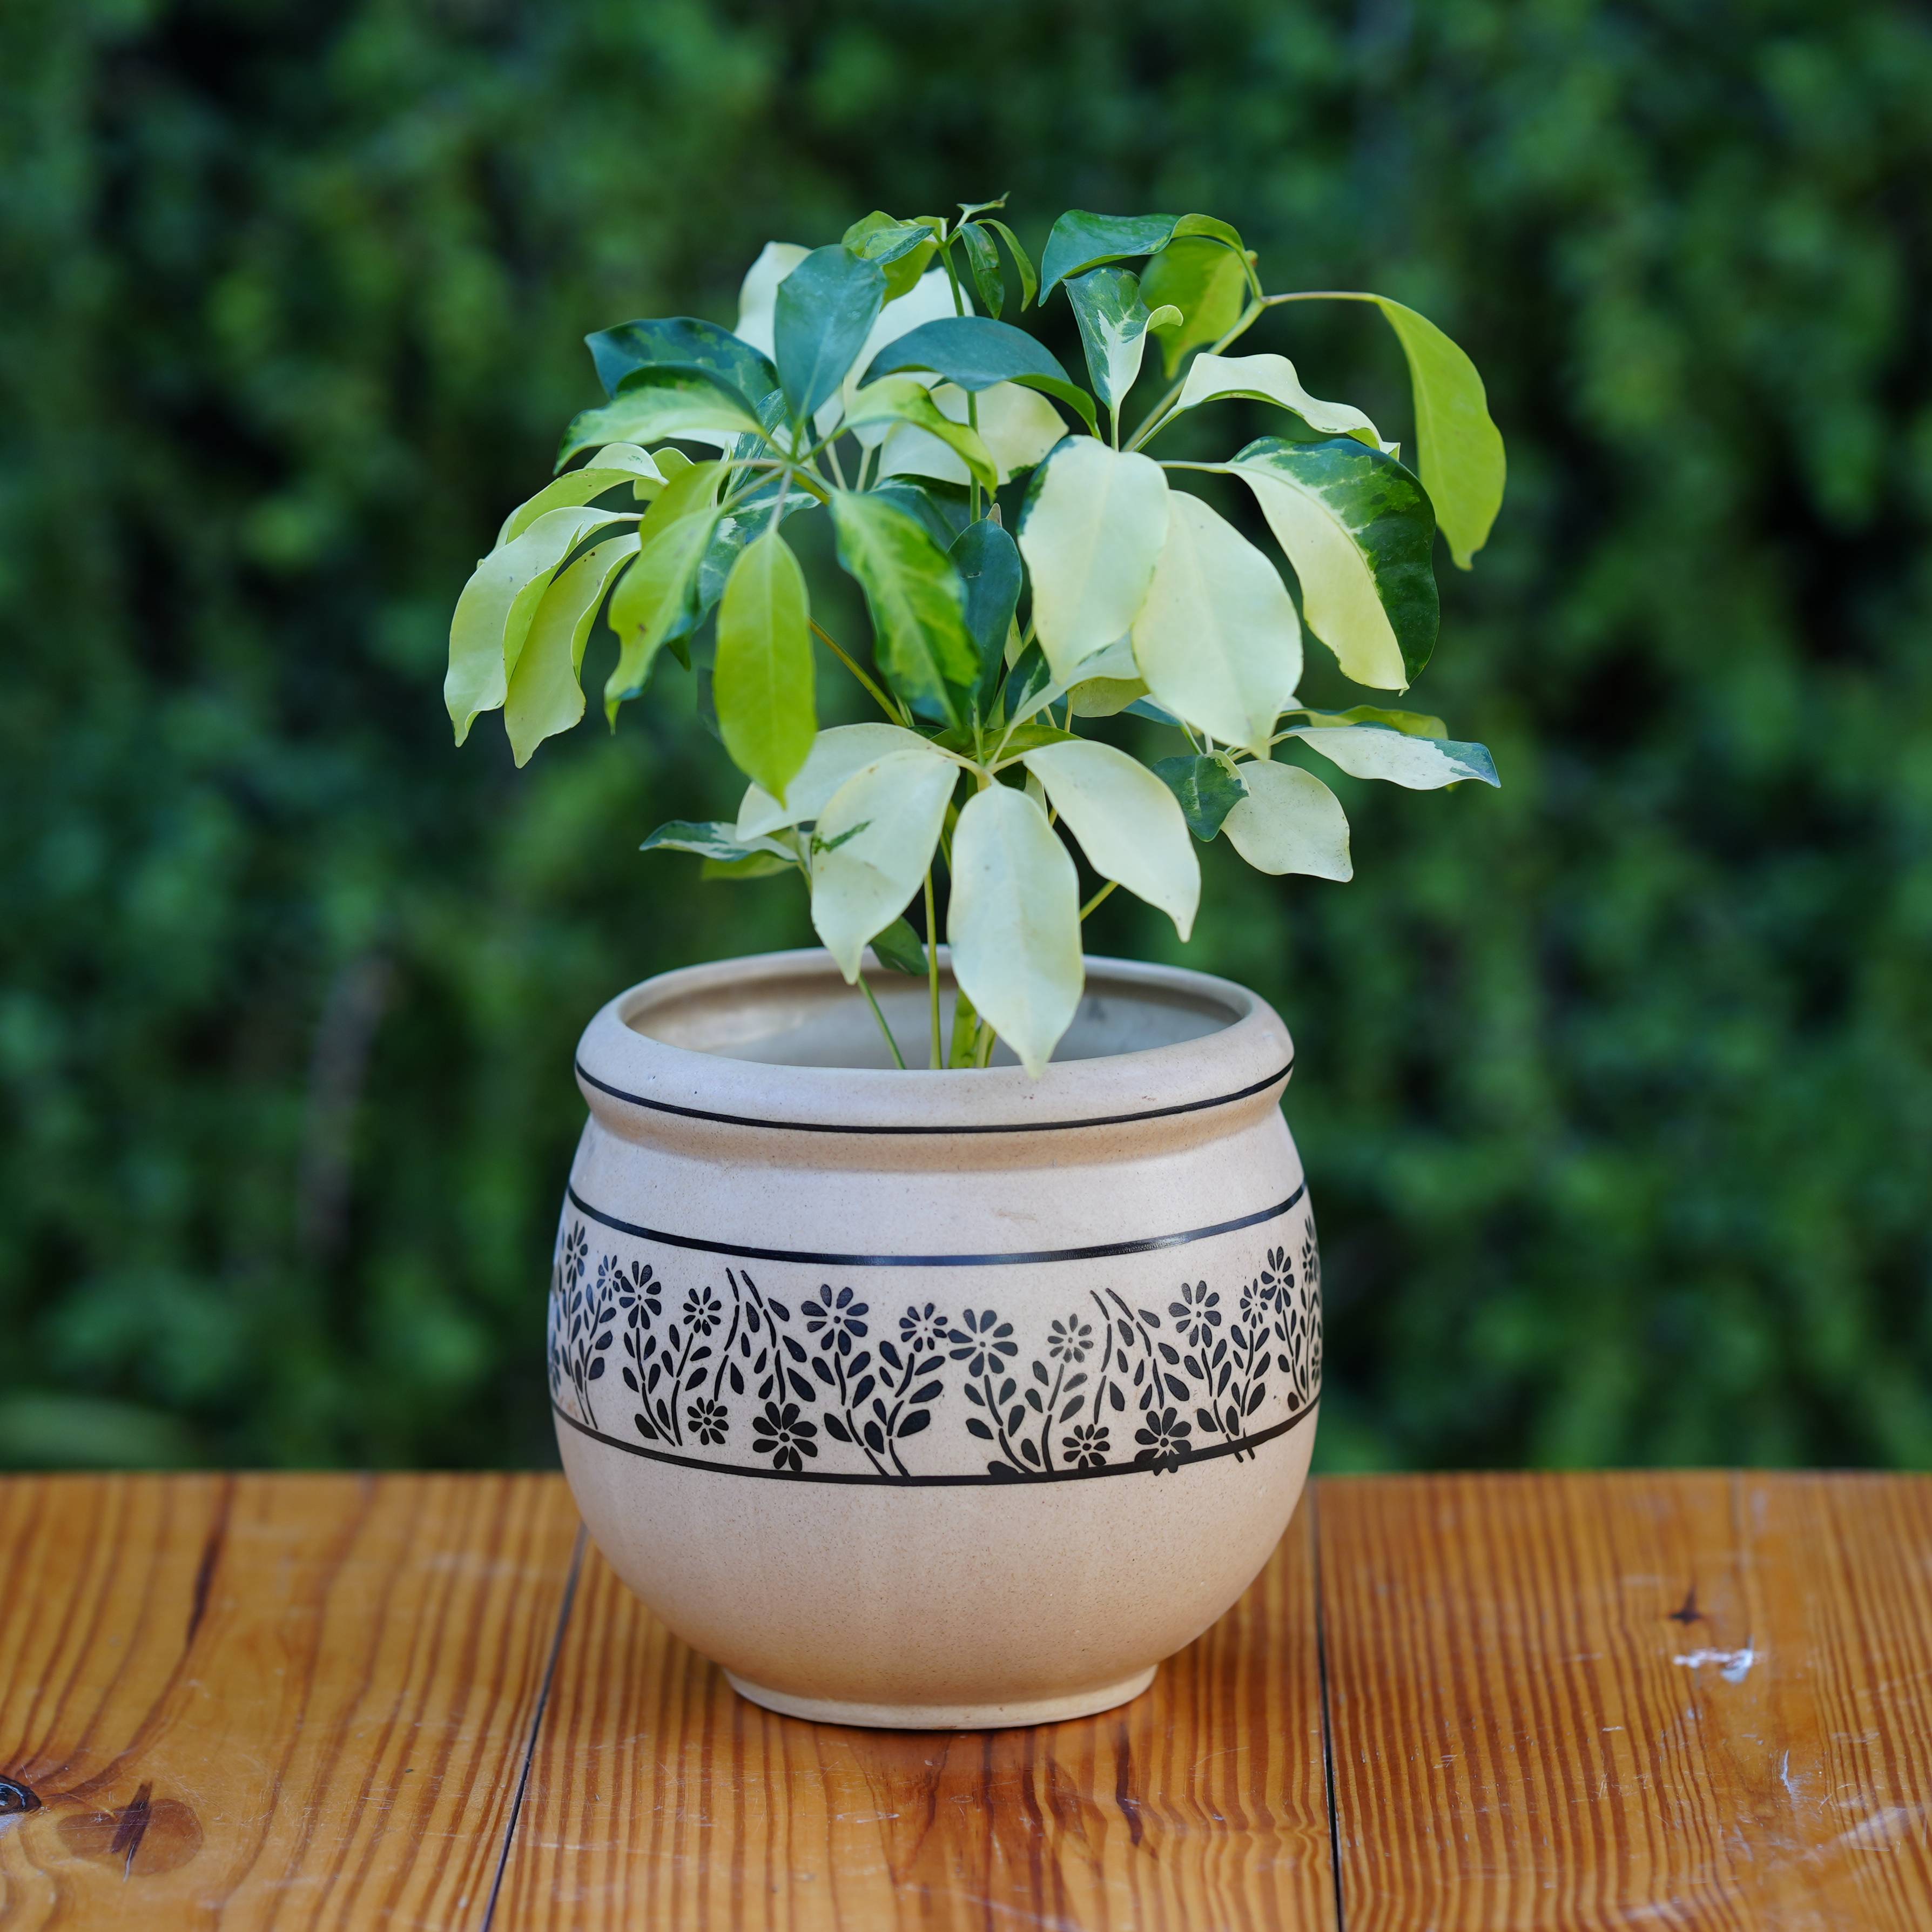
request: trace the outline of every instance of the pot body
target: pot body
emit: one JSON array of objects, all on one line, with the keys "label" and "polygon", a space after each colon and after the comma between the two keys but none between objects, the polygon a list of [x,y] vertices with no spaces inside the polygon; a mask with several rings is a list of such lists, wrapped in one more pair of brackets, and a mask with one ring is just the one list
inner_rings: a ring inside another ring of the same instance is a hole
[{"label": "pot body", "polygon": [[[1321,1376],[1318,1256],[1300,1164],[1278,1106],[1292,1053],[1280,1018],[1240,987],[1179,970],[1094,959],[1080,1016],[1043,1080],[1020,1070],[889,1072],[865,1005],[818,952],[767,956],[662,976],[611,1002],[584,1034],[578,1074],[590,1109],[561,1220],[550,1301],[549,1382],[565,1469],[591,1534],[623,1581],[752,1699],[790,1714],[862,1724],[954,1728],[1052,1720],[1119,1703],[1228,1608],[1264,1564],[1297,1504],[1311,1453]],[[910,1064],[925,1052],[927,988],[867,966]]]}]

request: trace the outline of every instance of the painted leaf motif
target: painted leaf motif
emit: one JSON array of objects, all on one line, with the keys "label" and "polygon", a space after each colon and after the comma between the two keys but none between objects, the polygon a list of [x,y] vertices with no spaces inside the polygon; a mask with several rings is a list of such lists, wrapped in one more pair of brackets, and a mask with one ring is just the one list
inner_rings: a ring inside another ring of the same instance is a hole
[{"label": "painted leaf motif", "polygon": [[837,391],[856,358],[886,301],[886,277],[878,263],[861,260],[842,244],[813,250],[779,283],[774,302],[774,339],[779,382],[795,418],[805,420]]},{"label": "painted leaf motif", "polygon": [[793,553],[775,528],[758,538],[742,550],[733,568],[719,605],[713,690],[721,734],[734,761],[768,793],[781,798],[805,762],[816,736],[813,661],[806,579]]},{"label": "painted leaf motif", "polygon": [[1032,580],[1032,620],[1055,678],[1066,682],[1084,660],[1103,650],[1129,630],[1149,592],[1168,533],[1169,494],[1165,474],[1150,458],[1113,451],[1094,438],[1073,436],[1063,441],[1036,472],[1022,515],[1018,542]]},{"label": "painted leaf motif", "polygon": [[787,789],[785,802],[782,805],[755,784],[748,787],[741,802],[735,830],[740,843],[788,826],[814,820],[832,795],[857,771],[894,751],[925,750],[926,742],[914,732],[886,723],[866,723],[831,728],[818,732],[804,764]]},{"label": "painted leaf motif", "polygon": [[1174,794],[1192,836],[1205,843],[1212,840],[1221,829],[1230,811],[1246,794],[1242,778],[1218,758],[1184,754],[1156,761],[1150,770]]},{"label": "painted leaf motif", "polygon": [[977,671],[977,653],[964,622],[963,586],[950,560],[917,521],[876,492],[860,493],[834,491],[832,504],[840,562],[864,589],[874,627],[875,656],[882,670],[904,695],[936,700],[951,717],[955,710],[947,685],[970,685]]},{"label": "painted leaf motif", "polygon": [[848,778],[821,809],[813,840],[812,914],[813,924],[849,984],[856,981],[864,946],[898,916],[920,886],[933,854],[958,773],[957,767],[937,753],[922,747],[888,753]]},{"label": "painted leaf motif", "polygon": [[704,371],[688,368],[645,366],[626,376],[616,397],[605,404],[580,412],[568,425],[556,464],[560,470],[583,451],[616,441],[641,445],[670,437],[694,434],[701,437],[763,434],[755,402]]},{"label": "painted leaf motif", "polygon": [[1346,676],[1373,688],[1404,690],[1425,665],[1434,647],[1438,623],[1438,596],[1432,560],[1435,516],[1416,478],[1394,459],[1349,437],[1310,442],[1268,437],[1247,446],[1228,466],[1248,484],[1300,580],[1307,626],[1333,650]]},{"label": "painted leaf motif", "polygon": [[596,452],[585,467],[561,474],[510,513],[500,528],[495,547],[499,548],[523,532],[539,516],[552,509],[587,504],[596,496],[628,485],[636,501],[649,501],[656,495],[668,478],[650,455],[633,444],[610,444]]},{"label": "painted leaf motif", "polygon": [[961,811],[954,833],[948,932],[956,978],[976,1010],[1017,1054],[1030,1074],[1039,1078],[1077,1010],[1084,982],[1076,871],[1070,855],[1038,806],[1021,790],[996,782],[976,794]]},{"label": "painted leaf motif", "polygon": [[1177,323],[1150,326],[1162,342],[1167,374],[1171,379],[1190,349],[1217,340],[1232,328],[1241,315],[1250,292],[1247,266],[1242,256],[1218,241],[1202,236],[1175,240],[1150,261],[1141,274],[1141,297],[1153,310],[1168,305],[1180,310],[1181,320]]},{"label": "painted leaf motif", "polygon": [[1416,736],[1374,724],[1343,727],[1298,727],[1283,734],[1302,740],[1351,776],[1364,778],[1382,779],[1410,789],[1433,789],[1468,780],[1498,787],[1500,783],[1490,753],[1481,744]]},{"label": "painted leaf motif", "polygon": [[1322,782],[1298,766],[1258,760],[1240,766],[1246,793],[1227,814],[1222,830],[1241,857],[1257,870],[1274,875],[1296,872],[1345,882],[1352,876],[1347,823],[1340,802]]},{"label": "painted leaf motif", "polygon": [[989,492],[996,489],[1000,479],[997,465],[977,430],[941,411],[926,385],[916,375],[901,374],[884,377],[859,388],[847,409],[846,422],[854,428],[873,423],[907,424],[942,442],[960,460],[962,476],[970,476]]},{"label": "painted leaf motif", "polygon": [[586,336],[596,371],[608,397],[616,395],[624,378],[638,369],[649,366],[678,366],[706,370],[745,396],[756,400],[778,386],[777,376],[767,355],[717,323],[695,317],[634,320]]},{"label": "painted leaf motif", "polygon": [[1269,353],[1243,356],[1199,356],[1191,366],[1174,410],[1177,414],[1221,398],[1240,397],[1271,402],[1292,412],[1323,436],[1347,436],[1393,454],[1371,421],[1353,406],[1323,400],[1309,394],[1302,386],[1292,362],[1285,356]]},{"label": "painted leaf motif", "polygon": [[1302,668],[1300,628],[1292,602],[1271,562],[1198,498],[1183,491],[1172,494],[1169,527],[1158,568],[1132,628],[1135,656],[1154,698],[1189,724],[1222,741],[1259,752],[1266,747],[1276,717],[1291,700]]},{"label": "painted leaf motif", "polygon": [[459,746],[464,742],[477,715],[503,704],[512,671],[536,611],[559,564],[590,532],[620,520],[617,513],[577,507],[545,511],[518,537],[483,558],[464,587],[452,617],[444,695]]},{"label": "painted leaf motif", "polygon": [[518,767],[524,766],[542,740],[576,726],[586,708],[579,679],[585,646],[604,594],[618,569],[640,549],[638,534],[627,532],[592,546],[553,579],[537,608],[508,684],[504,707],[505,724]]},{"label": "painted leaf motif", "polygon": [[1183,942],[1188,939],[1200,897],[1200,872],[1184,818],[1174,794],[1157,776],[1125,752],[1095,740],[1076,739],[1029,752],[1022,760],[1029,772],[1040,780],[1052,806],[1076,836],[1092,868],[1170,916]]},{"label": "painted leaf motif", "polygon": [[1104,266],[1067,281],[1066,290],[1079,328],[1090,376],[1095,392],[1112,410],[1118,412],[1138,376],[1145,350],[1150,310],[1141,296],[1138,278],[1130,270]]}]

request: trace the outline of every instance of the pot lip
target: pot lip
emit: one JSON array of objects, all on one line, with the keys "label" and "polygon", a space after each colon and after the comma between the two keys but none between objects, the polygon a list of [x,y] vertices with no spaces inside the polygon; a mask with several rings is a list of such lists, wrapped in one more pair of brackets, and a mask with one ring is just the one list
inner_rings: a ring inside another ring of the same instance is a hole
[{"label": "pot lip", "polygon": [[[733,1128],[849,1135],[932,1136],[1112,1129],[1246,1102],[1272,1107],[1293,1070],[1293,1045],[1286,1025],[1269,1004],[1239,983],[1186,968],[1088,955],[1088,991],[1131,998],[1137,988],[1224,1010],[1228,1023],[1186,1042],[1100,1058],[1054,1062],[1037,1082],[1018,1066],[970,1070],[827,1068],[774,1064],[671,1045],[639,1030],[632,1022],[653,1007],[758,984],[768,987],[837,979],[837,969],[821,949],[744,956],[659,974],[627,988],[601,1008],[581,1035],[575,1066],[580,1086],[592,1110],[689,1120]],[[868,977],[890,982],[867,956]]]}]

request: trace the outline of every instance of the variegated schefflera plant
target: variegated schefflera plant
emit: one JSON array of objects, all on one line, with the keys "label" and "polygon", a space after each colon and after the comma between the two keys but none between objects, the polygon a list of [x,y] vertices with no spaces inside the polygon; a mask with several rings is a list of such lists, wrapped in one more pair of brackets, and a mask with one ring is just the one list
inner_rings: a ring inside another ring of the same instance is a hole
[{"label": "variegated schefflera plant", "polygon": [[[517,763],[582,718],[584,651],[600,610],[620,644],[603,697],[610,723],[666,652],[697,675],[718,736],[749,782],[735,821],[670,824],[645,845],[700,854],[712,877],[801,876],[815,928],[844,976],[880,1011],[860,973],[862,952],[929,980],[932,1065],[986,1066],[1000,1038],[1037,1076],[1073,1018],[1083,986],[1082,921],[1118,885],[1162,910],[1187,938],[1201,892],[1195,842],[1223,836],[1258,870],[1346,880],[1352,871],[1342,807],[1314,772],[1275,755],[1297,742],[1352,776],[1422,790],[1497,778],[1483,746],[1450,740],[1438,718],[1372,704],[1326,713],[1298,704],[1306,630],[1358,686],[1401,693],[1428,662],[1438,631],[1435,535],[1466,569],[1501,505],[1504,454],[1476,370],[1464,352],[1420,314],[1382,296],[1336,290],[1268,293],[1238,232],[1212,217],[1065,215],[1053,225],[1037,269],[993,203],[964,206],[958,218],[867,217],[830,247],[768,244],[745,278],[736,329],[692,318],[632,321],[588,338],[607,399],[569,424],[553,481],[509,515],[459,599],[445,692],[459,744],[482,712],[501,708]],[[1311,395],[1283,355],[1228,352],[1271,309],[1308,301],[1364,302],[1381,310],[1406,355],[1414,403],[1416,468],[1358,409]],[[870,653],[824,628],[784,530],[789,518],[822,510],[870,613]],[[1159,439],[1181,416],[1238,397],[1274,406],[1274,430],[1214,464],[1162,458]],[[1234,478],[1251,494],[1300,587],[1299,610],[1275,562],[1184,483],[1191,472]],[[1078,324],[1088,386],[1004,313],[1010,262],[1023,313],[1064,293]],[[880,722],[818,728],[814,638],[864,687]],[[942,870],[958,1000],[950,1043],[942,1040],[938,968],[904,915],[916,898],[935,934]],[[1147,764],[1090,730],[1123,711],[1156,721],[1174,734],[1172,752]],[[1161,349],[1167,385],[1138,403],[1150,337]],[[1083,906],[1068,831],[1103,884]]]}]

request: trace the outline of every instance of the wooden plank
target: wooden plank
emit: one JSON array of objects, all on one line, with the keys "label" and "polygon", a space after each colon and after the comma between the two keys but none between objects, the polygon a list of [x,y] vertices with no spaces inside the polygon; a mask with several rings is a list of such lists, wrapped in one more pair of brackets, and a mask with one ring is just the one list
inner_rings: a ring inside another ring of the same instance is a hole
[{"label": "wooden plank", "polygon": [[0,1772],[28,1784],[43,1802],[0,1834],[0,1922],[8,1932],[220,1926],[447,1928],[481,1923],[497,1866],[571,1563],[577,1520],[560,1480],[545,1478],[18,1478],[0,1486]]},{"label": "wooden plank", "polygon": [[1932,1484],[1918,1479],[1627,1475],[1330,1480],[1319,1491],[1322,1600],[1346,1926],[1353,1932],[1664,1925],[1730,1928],[1910,1928],[1932,1923],[1927,1820],[1932,1776]]},{"label": "wooden plank", "polygon": [[1153,1690],[1119,1712],[1036,1730],[946,1735],[821,1727],[770,1714],[735,1697],[718,1671],[676,1640],[591,1552],[566,1633],[503,1883],[500,1922],[520,1932],[613,1932],[645,1926],[874,1932],[874,1928],[1079,1927],[1084,1932],[1333,1927],[1334,1898],[1322,1759],[1311,1545],[1304,1510],[1264,1575],[1215,1629],[1161,1669]]}]

